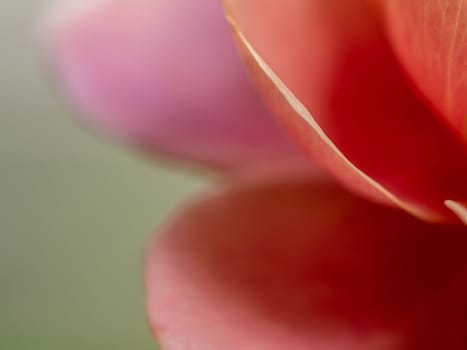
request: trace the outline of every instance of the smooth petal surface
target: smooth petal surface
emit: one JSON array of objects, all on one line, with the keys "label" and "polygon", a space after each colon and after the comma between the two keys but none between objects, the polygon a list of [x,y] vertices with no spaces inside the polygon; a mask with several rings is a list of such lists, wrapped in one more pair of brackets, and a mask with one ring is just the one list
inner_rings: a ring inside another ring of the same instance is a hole
[{"label": "smooth petal surface", "polygon": [[234,43],[220,4],[214,0],[97,0],[77,2],[62,2],[49,16],[46,23],[45,38],[47,52],[62,89],[94,125],[119,135],[148,151],[186,158],[219,168],[232,168],[268,159],[293,156],[300,154],[263,106],[249,80]]},{"label": "smooth petal surface", "polygon": [[276,350],[437,350],[441,349],[460,350],[467,348],[466,326],[467,258],[467,232],[465,228],[455,229],[424,223],[401,211],[372,204],[352,196],[331,184],[310,181],[301,176],[282,175],[271,179],[270,171],[268,176],[247,176],[232,182],[193,203],[171,220],[148,247],[145,272],[148,315],[153,332],[163,350],[255,350],[259,349]]},{"label": "smooth petal surface", "polygon": [[283,120],[314,157],[349,187],[376,200],[401,207],[416,216],[429,221],[454,220],[454,216],[445,204],[446,200],[460,201],[467,196],[467,152],[463,144],[433,114],[409,84],[384,34],[375,2],[356,0],[290,0],[286,4],[264,0],[224,0],[228,17],[236,33],[238,42],[264,93]]},{"label": "smooth petal surface", "polygon": [[387,21],[396,51],[418,87],[451,126],[461,134],[467,142],[467,0],[384,0],[387,17]]}]

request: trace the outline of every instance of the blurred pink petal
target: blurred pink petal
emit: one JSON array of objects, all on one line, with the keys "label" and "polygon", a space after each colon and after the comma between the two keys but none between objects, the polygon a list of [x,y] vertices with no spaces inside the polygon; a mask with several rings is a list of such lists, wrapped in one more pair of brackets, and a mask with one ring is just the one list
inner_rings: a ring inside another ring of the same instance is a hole
[{"label": "blurred pink petal", "polygon": [[171,220],[148,248],[146,262],[147,307],[152,330],[164,350],[255,350],[259,349],[276,350],[438,350],[442,349],[459,350],[467,348],[466,327],[467,257],[467,232],[465,228],[450,228],[424,223],[401,211],[375,205],[352,196],[331,184],[312,181],[301,175],[273,175],[275,171],[263,171],[262,175],[238,178],[194,202]]},{"label": "blurred pink petal", "polygon": [[78,3],[63,2],[48,17],[45,34],[46,49],[64,91],[84,113],[86,118],[99,127],[115,133],[148,151],[191,159],[216,167],[227,168],[245,165],[263,160],[298,155],[299,151],[291,144],[260,102],[246,75],[219,3],[214,0],[102,0]]}]

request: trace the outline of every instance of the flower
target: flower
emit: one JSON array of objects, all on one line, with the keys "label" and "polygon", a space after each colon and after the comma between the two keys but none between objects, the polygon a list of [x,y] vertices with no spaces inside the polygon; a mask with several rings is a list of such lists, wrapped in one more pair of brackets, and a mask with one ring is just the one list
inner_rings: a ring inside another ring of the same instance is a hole
[{"label": "flower", "polygon": [[66,93],[98,124],[121,135],[150,152],[161,152],[224,170],[222,180],[171,218],[147,248],[145,272],[149,321],[154,334],[164,349],[272,349],[380,350],[466,349],[467,275],[467,194],[466,61],[467,3],[463,0],[291,0],[284,2],[265,0],[224,0],[224,5],[236,42],[263,96],[291,136],[315,162],[345,186],[346,190],[319,174],[267,116],[244,74],[222,18],[220,5],[208,0],[106,0],[86,8],[53,15],[46,32],[47,48]]}]

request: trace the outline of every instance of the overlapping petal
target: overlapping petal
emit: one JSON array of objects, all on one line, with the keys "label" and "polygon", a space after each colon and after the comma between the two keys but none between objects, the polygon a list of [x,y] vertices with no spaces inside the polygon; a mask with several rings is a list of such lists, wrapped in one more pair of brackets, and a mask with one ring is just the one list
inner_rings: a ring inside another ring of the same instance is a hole
[{"label": "overlapping petal", "polygon": [[300,153],[265,109],[250,82],[234,44],[220,4],[212,0],[90,0],[81,2],[68,1],[60,4],[47,20],[45,35],[47,54],[62,89],[92,123],[102,129],[121,136],[147,151],[189,159],[220,168],[233,168],[265,160],[293,156]]},{"label": "overlapping petal", "polygon": [[467,142],[467,1],[463,0],[384,0],[384,6],[387,20],[394,46],[401,60],[418,87],[439,112],[439,116],[446,120]]},{"label": "overlapping petal", "polygon": [[467,304],[465,298],[467,287],[466,228],[450,228],[424,223],[401,211],[373,204],[352,196],[332,184],[311,180],[308,176],[293,174],[272,175],[276,171],[263,171],[262,175],[246,176],[233,180],[192,203],[171,220],[149,246],[146,261],[147,306],[152,330],[164,350],[292,349],[297,350],[434,350],[442,349],[461,350],[467,347],[465,333]]},{"label": "overlapping petal", "polygon": [[431,221],[454,221],[454,215],[446,205],[446,201],[462,202],[467,196],[467,148],[434,114],[412,86],[391,49],[383,29],[378,4],[370,1],[352,0],[291,0],[286,3],[264,0],[225,0],[225,5],[240,46],[262,89],[283,120],[314,157],[349,187],[378,201],[399,206],[418,217]]}]

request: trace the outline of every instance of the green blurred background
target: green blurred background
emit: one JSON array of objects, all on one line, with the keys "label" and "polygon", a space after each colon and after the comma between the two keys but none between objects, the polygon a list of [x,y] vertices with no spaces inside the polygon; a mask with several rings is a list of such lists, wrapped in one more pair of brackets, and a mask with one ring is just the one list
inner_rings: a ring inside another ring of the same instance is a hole
[{"label": "green blurred background", "polygon": [[161,220],[169,214],[180,201],[205,184],[205,179],[167,169],[160,164],[150,164],[121,148],[98,139],[78,126],[71,113],[46,81],[40,69],[35,31],[38,19],[47,2],[43,0],[0,0],[0,284],[0,349],[10,350],[137,349],[156,349],[146,324],[141,276],[141,256],[145,241]]}]

